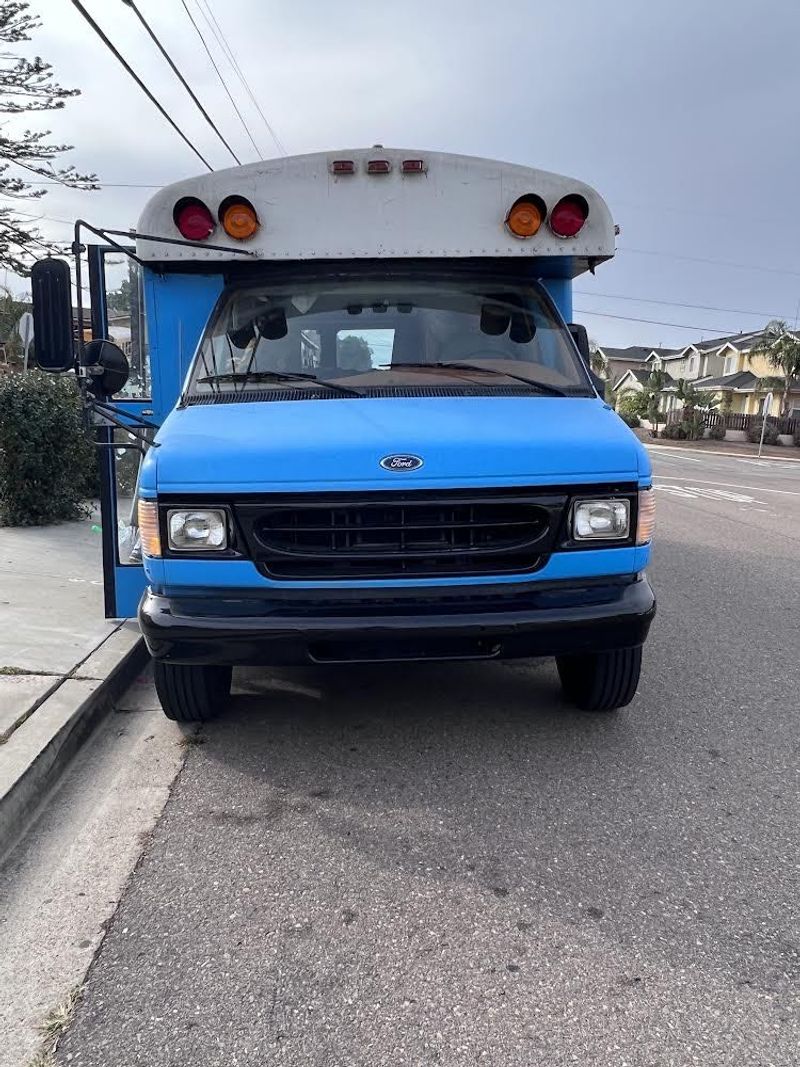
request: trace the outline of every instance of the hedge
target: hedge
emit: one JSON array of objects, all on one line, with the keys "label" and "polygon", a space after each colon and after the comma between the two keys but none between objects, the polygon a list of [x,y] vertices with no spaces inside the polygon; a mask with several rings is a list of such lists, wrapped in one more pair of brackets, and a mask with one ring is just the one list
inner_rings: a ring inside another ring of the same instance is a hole
[{"label": "hedge", "polygon": [[[779,435],[777,425],[772,421],[768,420],[764,429],[763,443],[766,445],[776,445],[780,443],[778,439]],[[752,420],[747,427],[746,434],[749,441],[756,444],[761,443],[762,425],[764,420]]]},{"label": "hedge", "polygon": [[70,375],[58,376],[33,371],[0,377],[0,523],[13,526],[42,525],[79,518],[88,511],[84,502],[96,494],[97,462],[95,450],[85,428],[81,403],[74,377]]}]

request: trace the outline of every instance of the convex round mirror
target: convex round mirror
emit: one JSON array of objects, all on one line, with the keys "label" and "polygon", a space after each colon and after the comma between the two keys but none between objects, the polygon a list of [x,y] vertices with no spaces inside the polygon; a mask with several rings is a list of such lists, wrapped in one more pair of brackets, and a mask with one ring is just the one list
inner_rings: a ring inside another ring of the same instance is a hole
[{"label": "convex round mirror", "polygon": [[115,395],[124,387],[128,380],[130,371],[128,360],[121,348],[113,342],[103,339],[96,339],[87,343],[84,348],[84,360],[86,367],[90,369],[88,382],[90,391],[98,397]]}]

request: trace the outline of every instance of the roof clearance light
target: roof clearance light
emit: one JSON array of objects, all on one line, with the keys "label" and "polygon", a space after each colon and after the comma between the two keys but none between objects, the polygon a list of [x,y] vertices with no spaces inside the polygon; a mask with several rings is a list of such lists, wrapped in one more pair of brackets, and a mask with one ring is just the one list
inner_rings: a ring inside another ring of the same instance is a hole
[{"label": "roof clearance light", "polygon": [[543,200],[538,196],[531,194],[519,198],[512,206],[506,218],[506,226],[513,235],[520,238],[529,238],[535,235],[540,228],[546,214],[546,207]]},{"label": "roof clearance light", "polygon": [[228,197],[221,205],[219,211],[219,218],[225,232],[231,237],[238,240],[246,240],[252,237],[258,230],[260,225],[258,217],[252,203],[240,197]]},{"label": "roof clearance light", "polygon": [[173,210],[173,220],[178,230],[185,239],[193,241],[201,241],[207,239],[213,232],[215,228],[215,222],[212,214],[203,202],[194,198],[184,198],[177,202]]},{"label": "roof clearance light", "polygon": [[562,198],[553,209],[549,218],[549,224],[552,231],[556,236],[563,238],[571,238],[576,236],[580,231],[588,218],[589,210],[588,204],[584,197],[577,194],[571,194]]},{"label": "roof clearance light", "polygon": [[421,159],[407,159],[402,162],[401,169],[403,174],[415,174],[424,173],[426,170],[425,162]]},{"label": "roof clearance light", "polygon": [[388,174],[391,170],[391,164],[389,160],[383,159],[368,160],[367,167],[367,174]]},{"label": "roof clearance light", "polygon": [[334,160],[330,165],[331,172],[335,175],[343,175],[354,174],[356,170],[355,162],[351,160]]}]

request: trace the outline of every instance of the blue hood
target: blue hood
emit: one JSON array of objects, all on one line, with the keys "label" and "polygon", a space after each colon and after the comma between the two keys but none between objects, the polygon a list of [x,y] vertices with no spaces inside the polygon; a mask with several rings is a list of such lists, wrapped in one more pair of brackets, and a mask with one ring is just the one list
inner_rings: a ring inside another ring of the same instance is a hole
[{"label": "blue hood", "polygon": [[[328,488],[389,489],[457,486],[562,484],[647,480],[651,472],[648,455],[635,436],[601,400],[592,398],[506,397],[339,399],[202,405],[176,410],[169,415],[156,438],[161,447],[149,450],[140,485],[145,493],[303,491]],[[420,456],[424,464],[415,471],[393,472],[380,468],[380,459],[392,453]]]}]

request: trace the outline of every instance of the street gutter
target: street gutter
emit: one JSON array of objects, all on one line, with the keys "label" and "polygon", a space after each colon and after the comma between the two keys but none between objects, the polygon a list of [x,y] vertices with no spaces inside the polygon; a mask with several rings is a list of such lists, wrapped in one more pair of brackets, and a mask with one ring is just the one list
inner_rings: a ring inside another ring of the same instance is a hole
[{"label": "street gutter", "polygon": [[62,772],[96,726],[142,670],[147,662],[147,653],[136,623],[124,620],[68,673],[55,679],[53,685],[36,701],[0,748],[0,861],[18,842],[35,818],[48,795],[58,783]]}]

